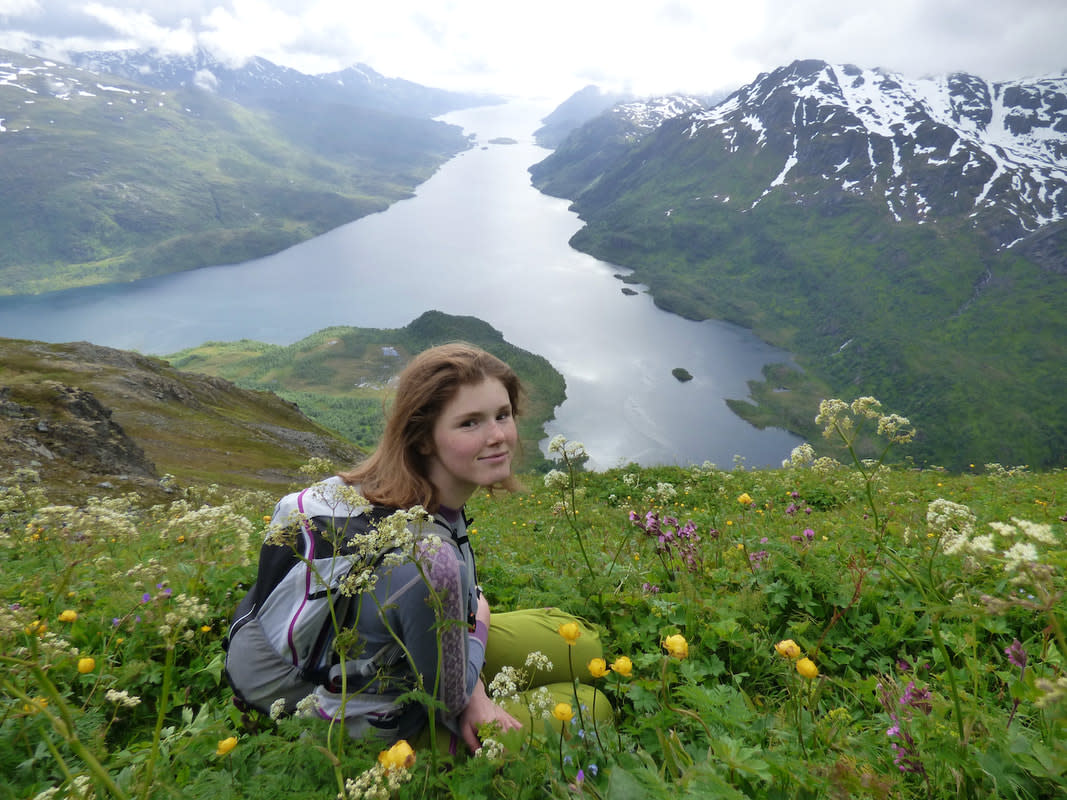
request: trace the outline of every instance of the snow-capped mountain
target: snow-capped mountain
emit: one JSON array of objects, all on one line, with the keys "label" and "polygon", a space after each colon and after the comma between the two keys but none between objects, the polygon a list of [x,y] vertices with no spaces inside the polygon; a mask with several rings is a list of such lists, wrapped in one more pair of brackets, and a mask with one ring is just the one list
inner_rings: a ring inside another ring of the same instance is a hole
[{"label": "snow-capped mountain", "polygon": [[994,84],[969,74],[914,80],[876,70],[805,60],[760,76],[714,108],[692,114],[685,134],[693,138],[717,138],[728,152],[765,148],[783,154],[780,171],[761,189],[760,198],[779,187],[789,188],[812,177],[846,192],[881,197],[895,218],[922,221],[960,214],[969,215],[1004,248],[1052,222],[1067,218],[1067,76]]},{"label": "snow-capped mountain", "polygon": [[531,169],[539,186],[548,192],[573,198],[614,171],[636,168],[635,147],[678,152],[686,146],[665,140],[679,136],[688,141],[688,158],[700,150],[710,176],[731,159],[758,167],[745,172],[751,183],[741,191],[732,185],[729,202],[751,207],[778,189],[804,198],[825,190],[879,198],[894,219],[922,222],[964,216],[1003,249],[1067,216],[1067,75],[996,83],[968,74],[913,80],[889,72],[814,61],[800,61],[761,75],[717,105],[694,108],[701,101],[691,98],[665,98],[621,104],[572,134],[549,159]]},{"label": "snow-capped mountain", "polygon": [[[567,114],[562,122],[555,121],[561,110],[582,97],[578,93],[545,119],[546,127],[538,131],[538,139],[546,146],[551,146],[560,138],[553,155],[547,161],[531,166],[530,172],[541,191],[560,197],[573,197],[618,159],[622,158],[641,140],[658,129],[668,120],[707,109],[711,104],[708,99],[682,95],[671,95],[637,100],[630,98],[618,103],[581,125],[568,124]],[[557,164],[566,164],[566,170],[556,173]],[[561,135],[565,126],[572,130],[567,136]]]},{"label": "snow-capped mountain", "polygon": [[231,66],[202,48],[188,56],[165,55],[150,51],[92,51],[71,54],[72,63],[90,71],[115,75],[160,89],[197,88],[243,104],[273,108],[289,108],[295,103],[308,102],[344,103],[366,108],[423,117],[435,116],[455,109],[493,102],[493,98],[460,93],[427,87],[401,79],[384,77],[368,66],[361,64],[333,73],[310,75],[255,57],[239,66]]}]

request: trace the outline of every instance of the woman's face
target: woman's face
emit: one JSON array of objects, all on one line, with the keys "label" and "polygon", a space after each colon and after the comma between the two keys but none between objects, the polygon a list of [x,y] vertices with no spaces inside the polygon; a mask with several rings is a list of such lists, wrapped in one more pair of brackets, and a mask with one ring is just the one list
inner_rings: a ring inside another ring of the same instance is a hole
[{"label": "woman's face", "polygon": [[441,504],[453,508],[460,508],[478,487],[488,487],[510,477],[512,457],[517,441],[517,431],[508,393],[502,382],[494,378],[487,378],[480,383],[462,386],[438,417],[433,429],[433,441],[427,476],[438,490]]}]

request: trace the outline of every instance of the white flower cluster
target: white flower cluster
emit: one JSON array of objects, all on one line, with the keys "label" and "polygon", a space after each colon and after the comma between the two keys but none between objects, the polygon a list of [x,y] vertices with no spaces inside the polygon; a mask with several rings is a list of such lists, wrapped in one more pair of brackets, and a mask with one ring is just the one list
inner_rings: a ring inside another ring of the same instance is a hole
[{"label": "white flower cluster", "polygon": [[525,663],[525,668],[548,672],[553,669],[553,663],[545,654],[540,651],[532,651],[527,656]]},{"label": "white flower cluster", "polygon": [[657,482],[655,489],[651,488],[646,492],[647,499],[652,502],[657,502],[662,505],[667,503],[677,496],[677,490],[673,484],[666,482]]},{"label": "white flower cluster", "polygon": [[410,770],[405,768],[395,768],[389,769],[377,762],[369,769],[354,779],[346,779],[344,792],[338,794],[338,800],[389,800],[403,785],[411,780],[412,774]]},{"label": "white flower cluster", "polygon": [[808,466],[815,460],[816,456],[814,449],[811,444],[805,442],[793,449],[790,454],[789,458],[782,462],[782,468],[800,468]]},{"label": "white flower cluster", "polygon": [[70,784],[65,790],[61,787],[52,787],[37,794],[32,800],[59,800],[59,798],[78,798],[82,800],[91,800],[96,797],[93,787],[91,777],[84,775],[72,777]]},{"label": "white flower cluster", "polygon": [[253,524],[244,516],[237,513],[229,504],[218,506],[206,506],[186,512],[169,521],[160,534],[160,538],[166,540],[175,538],[180,535],[185,537],[186,541],[209,541],[217,545],[224,535],[230,547],[241,553],[247,552]]},{"label": "white flower cluster", "polygon": [[109,689],[105,695],[105,699],[110,702],[122,707],[137,707],[141,702],[140,697],[131,695],[125,690],[121,690]]},{"label": "white flower cluster", "polygon": [[975,515],[968,507],[940,498],[929,503],[927,514],[927,523],[930,531],[940,535],[942,551],[948,555],[968,554],[978,556],[1000,553],[1005,571],[1015,574],[1026,567],[1040,563],[1041,556],[1037,546],[1058,547],[1059,541],[1051,525],[1033,522],[1013,517],[1010,523],[995,521],[988,524],[993,533],[975,534]]},{"label": "white flower cluster", "polygon": [[907,443],[915,436],[915,430],[908,419],[896,414],[883,414],[880,401],[870,396],[856,398],[850,405],[839,399],[825,399],[820,402],[819,412],[815,419],[816,424],[823,425],[823,436],[830,439],[836,435],[846,442],[851,442],[857,426],[855,422],[865,420],[877,420],[877,434],[886,438],[892,443]]},{"label": "white flower cluster", "polygon": [[551,453],[557,453],[562,456],[565,461],[571,461],[586,456],[587,454],[584,444],[577,441],[569,441],[561,434],[556,436],[549,442],[548,451]]},{"label": "white flower cluster", "polygon": [[544,477],[544,486],[551,491],[565,491],[570,488],[570,479],[567,473],[552,468]]},{"label": "white flower cluster", "polygon": [[478,758],[483,758],[492,761],[501,758],[505,751],[503,744],[497,740],[490,737],[487,737],[481,741],[481,746],[475,751],[474,756]]},{"label": "white flower cluster", "polygon": [[297,703],[294,716],[306,718],[318,716],[318,711],[320,707],[320,702],[318,696],[312,692]]},{"label": "white flower cluster", "polygon": [[98,500],[91,500],[84,509],[62,505],[52,505],[38,508],[30,524],[36,528],[49,529],[61,532],[71,539],[78,541],[95,541],[122,540],[136,538],[138,531],[132,520],[126,513]]},{"label": "white flower cluster", "polygon": [[519,685],[525,683],[527,677],[523,671],[515,667],[508,665],[503,667],[494,677],[487,688],[490,696],[493,700],[499,702],[505,700],[509,700],[513,702],[519,702]]},{"label": "white flower cluster", "polygon": [[928,504],[926,519],[929,530],[941,537],[941,546],[944,553],[953,555],[968,551],[976,519],[974,514],[968,507],[939,497]]},{"label": "white flower cluster", "polygon": [[271,703],[269,710],[269,717],[273,720],[278,720],[285,714],[286,708],[286,702],[285,698],[279,697]]},{"label": "white flower cluster", "polygon": [[188,640],[193,638],[194,632],[188,627],[196,620],[201,620],[209,614],[210,609],[208,604],[198,598],[183,593],[176,596],[165,614],[163,622],[159,627],[159,632],[162,637],[167,638],[184,628],[182,632],[182,638]]}]

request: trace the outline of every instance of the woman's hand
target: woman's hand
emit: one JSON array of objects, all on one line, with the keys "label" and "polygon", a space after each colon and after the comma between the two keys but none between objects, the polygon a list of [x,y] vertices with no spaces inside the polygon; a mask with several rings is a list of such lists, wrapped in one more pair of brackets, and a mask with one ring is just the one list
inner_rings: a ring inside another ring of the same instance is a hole
[{"label": "woman's hand", "polygon": [[481,745],[478,735],[478,730],[481,725],[497,722],[502,732],[517,729],[522,727],[521,723],[503,708],[491,700],[485,690],[483,682],[479,680],[473,692],[469,703],[460,718],[460,733],[472,753],[478,750]]}]

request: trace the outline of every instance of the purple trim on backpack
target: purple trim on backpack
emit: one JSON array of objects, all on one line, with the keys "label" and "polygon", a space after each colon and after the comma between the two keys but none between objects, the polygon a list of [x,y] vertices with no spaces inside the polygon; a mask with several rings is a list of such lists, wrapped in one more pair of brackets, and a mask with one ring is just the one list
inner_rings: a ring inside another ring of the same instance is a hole
[{"label": "purple trim on backpack", "polygon": [[[307,602],[307,597],[310,592],[312,575],[315,544],[314,539],[306,519],[302,519],[301,524],[308,538],[308,551],[305,555],[307,559],[305,579],[305,594],[301,604],[291,619],[287,634],[287,639],[290,649],[292,662],[294,666],[298,665],[298,657],[295,649],[294,638],[294,630],[298,619]],[[302,499],[308,489],[304,489],[297,497],[297,504],[298,510],[302,516],[304,512]]]}]

